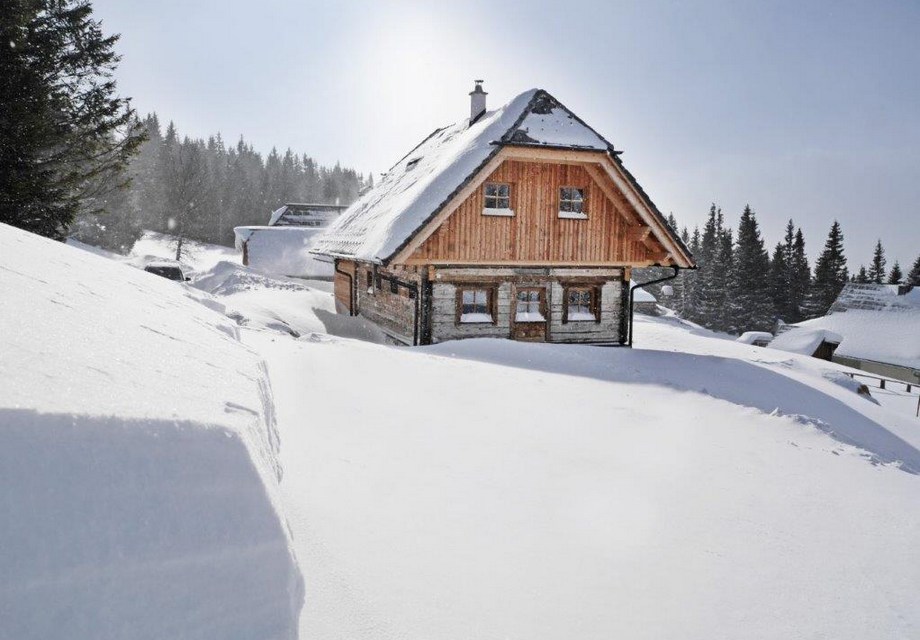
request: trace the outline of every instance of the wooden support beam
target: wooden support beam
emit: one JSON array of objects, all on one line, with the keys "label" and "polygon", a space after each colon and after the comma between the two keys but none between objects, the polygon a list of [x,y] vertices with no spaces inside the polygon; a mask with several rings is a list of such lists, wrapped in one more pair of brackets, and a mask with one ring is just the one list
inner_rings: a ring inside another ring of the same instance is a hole
[{"label": "wooden support beam", "polygon": [[648,226],[635,226],[627,231],[627,236],[630,241],[635,241],[645,243],[652,233],[652,228]]},{"label": "wooden support beam", "polygon": [[675,256],[682,256],[681,261],[685,259],[677,244],[671,240],[669,233],[663,226],[655,214],[645,203],[623,174],[618,166],[605,155],[600,165],[624,195],[645,223],[655,229],[655,236],[664,247]]},{"label": "wooden support beam", "polygon": [[608,177],[598,164],[583,165],[585,170],[607,197],[612,202],[618,214],[625,220],[628,225],[633,225],[642,224],[641,218],[634,214],[632,207],[627,201],[622,194],[617,192],[612,186]]}]

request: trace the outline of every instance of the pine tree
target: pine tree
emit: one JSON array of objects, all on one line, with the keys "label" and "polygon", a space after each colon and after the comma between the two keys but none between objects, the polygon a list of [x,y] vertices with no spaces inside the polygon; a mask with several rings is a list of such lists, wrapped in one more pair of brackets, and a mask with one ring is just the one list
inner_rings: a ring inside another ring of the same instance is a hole
[{"label": "pine tree", "polygon": [[898,261],[896,260],[891,270],[887,283],[890,284],[900,284],[902,281],[904,276]]},{"label": "pine tree", "polygon": [[867,271],[864,265],[860,265],[858,272],[854,277],[852,281],[858,284],[869,284],[869,279]]},{"label": "pine tree", "polygon": [[[718,236],[718,251],[716,257],[716,267],[712,272],[714,278],[712,282],[717,311],[714,329],[737,334],[739,329],[738,316],[739,307],[733,295],[736,274],[734,252],[733,232],[731,228],[722,228]],[[721,228],[722,222],[721,215],[718,223]]]},{"label": "pine tree", "polygon": [[806,253],[804,236],[801,228],[797,228],[793,241],[789,261],[789,267],[790,271],[789,280],[790,291],[789,295],[790,311],[788,322],[797,322],[803,320],[806,316],[806,309],[810,292],[812,277],[811,270]]},{"label": "pine tree", "polygon": [[809,316],[813,317],[825,315],[847,281],[848,273],[843,248],[843,234],[839,223],[835,220],[829,232],[824,248],[815,265],[814,281],[809,301]]},{"label": "pine tree", "polygon": [[907,276],[906,281],[907,284],[911,284],[915,286],[920,286],[920,255],[913,264],[913,265]]},{"label": "pine tree", "polygon": [[[678,277],[681,282],[680,289],[680,296],[679,309],[681,314],[684,318],[693,319],[699,317],[699,302],[698,297],[699,275],[699,269],[692,271],[682,271]],[[701,250],[701,235],[698,227],[694,227],[693,233],[686,244],[696,259],[699,266],[699,257]]]},{"label": "pine tree", "polygon": [[735,309],[733,318],[736,330],[740,332],[751,330],[767,331],[771,329],[775,319],[773,302],[770,295],[770,260],[760,233],[755,214],[747,204],[741,216],[738,229],[737,244],[734,254],[734,265],[735,275],[733,284]]},{"label": "pine tree", "polygon": [[868,278],[871,283],[882,284],[884,281],[886,273],[885,267],[886,263],[884,252],[880,239],[879,239],[874,250],[873,258],[868,269]]},{"label": "pine tree", "polygon": [[718,274],[717,258],[719,249],[719,241],[722,230],[722,211],[712,204],[700,238],[697,262],[699,267],[696,278],[696,301],[694,313],[687,317],[693,321],[708,327],[714,327],[718,322],[720,311],[720,296],[717,290]]},{"label": "pine tree", "polygon": [[126,166],[143,138],[137,119],[126,98],[117,97],[112,76],[119,59],[113,50],[119,36],[103,36],[100,23],[92,18],[91,4],[81,0],[7,0],[0,23],[0,203],[0,221],[53,238],[63,239],[78,213],[103,211],[113,190],[123,187],[127,181]]},{"label": "pine tree", "polygon": [[678,234],[679,230],[678,224],[676,219],[672,211],[668,216],[667,221],[668,225],[673,233]]},{"label": "pine tree", "polygon": [[789,279],[790,271],[787,259],[787,252],[783,243],[776,243],[770,262],[769,280],[771,297],[775,315],[779,318],[788,320],[790,316],[790,284]]}]

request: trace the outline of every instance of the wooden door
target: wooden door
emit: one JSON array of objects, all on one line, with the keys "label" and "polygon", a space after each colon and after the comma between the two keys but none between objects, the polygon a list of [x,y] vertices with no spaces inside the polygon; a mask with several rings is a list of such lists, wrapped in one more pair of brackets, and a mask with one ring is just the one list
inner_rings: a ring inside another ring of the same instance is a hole
[{"label": "wooden door", "polygon": [[546,341],[547,314],[546,295],[546,287],[518,287],[516,291],[511,321],[512,327],[512,339],[527,341]]}]

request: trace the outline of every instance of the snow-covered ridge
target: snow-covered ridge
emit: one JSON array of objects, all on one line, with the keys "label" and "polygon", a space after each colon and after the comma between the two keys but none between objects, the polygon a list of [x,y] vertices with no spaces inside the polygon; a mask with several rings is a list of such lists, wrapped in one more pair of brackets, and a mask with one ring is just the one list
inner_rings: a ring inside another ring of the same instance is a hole
[{"label": "snow-covered ridge", "polygon": [[294,638],[303,585],[278,502],[279,444],[269,383],[260,357],[240,343],[237,325],[221,313],[224,305],[207,294],[111,260],[0,224],[0,289],[5,299],[0,315],[0,487],[0,638]]}]

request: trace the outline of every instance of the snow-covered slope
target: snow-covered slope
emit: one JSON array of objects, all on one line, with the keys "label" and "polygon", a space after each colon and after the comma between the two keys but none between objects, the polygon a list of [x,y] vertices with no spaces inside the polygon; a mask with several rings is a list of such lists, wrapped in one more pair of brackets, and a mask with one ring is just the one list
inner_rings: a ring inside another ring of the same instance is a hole
[{"label": "snow-covered slope", "polygon": [[243,331],[244,340],[266,356],[275,392],[286,475],[281,486],[298,553],[306,569],[306,603],[301,619],[302,638],[430,638],[912,638],[920,635],[920,554],[915,543],[920,532],[920,422],[894,414],[839,384],[839,366],[726,340],[671,319],[637,318],[636,350],[472,340],[419,349],[398,349],[313,334],[297,340],[275,333]]},{"label": "snow-covered slope", "polygon": [[224,307],[205,294],[116,262],[0,224],[0,455],[0,638],[293,638],[302,601],[302,584],[278,501],[278,440],[269,385],[260,358],[239,342],[237,325],[219,313]]}]

